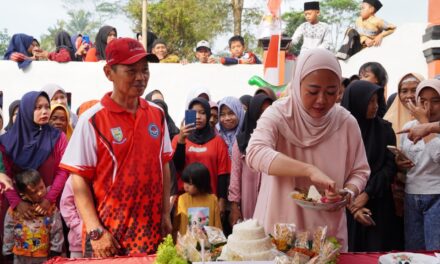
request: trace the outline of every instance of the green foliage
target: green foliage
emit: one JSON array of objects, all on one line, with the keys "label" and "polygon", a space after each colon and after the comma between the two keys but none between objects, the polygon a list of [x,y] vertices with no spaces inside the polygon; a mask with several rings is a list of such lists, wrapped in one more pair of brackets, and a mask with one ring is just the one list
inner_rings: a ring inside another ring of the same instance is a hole
[{"label": "green foliage", "polygon": [[69,10],[68,12],[69,20],[66,24],[66,30],[72,35],[79,34],[79,33],[83,34],[87,34],[92,37],[97,33],[97,31],[101,25],[98,21],[94,21],[91,12],[87,11],[81,9],[79,10]]},{"label": "green foliage", "polygon": [[54,51],[55,49],[55,38],[57,34],[60,30],[65,30],[66,26],[66,22],[63,20],[58,20],[56,25],[53,26],[48,28],[48,33],[41,36],[40,39],[40,44],[41,48],[47,51]]},{"label": "green foliage", "polygon": [[[183,57],[190,58],[194,52],[193,50],[197,42],[203,39],[212,41],[216,35],[226,31],[227,27],[228,3],[226,0],[162,0],[160,1],[149,2],[148,7],[148,28],[161,38],[166,41],[169,51]],[[135,31],[140,32],[142,27],[141,25],[142,19],[142,0],[130,0],[124,9],[128,17],[132,20]]]},{"label": "green foliage", "polygon": [[172,236],[170,234],[165,237],[163,242],[158,246],[157,255],[156,259],[155,264],[187,264],[187,261],[181,258],[178,254],[176,249],[174,245]]},{"label": "green foliage", "polygon": [[342,37],[341,37],[349,26],[353,25],[359,13],[360,9],[360,0],[322,0],[321,3],[321,15],[325,18],[327,23],[329,23],[332,28],[333,44],[336,49],[340,44],[340,39],[342,42]]},{"label": "green foliage", "polygon": [[4,31],[0,31],[0,59],[3,58],[4,54],[5,54],[8,47],[9,43],[11,39],[12,38],[8,35],[8,31],[5,27],[3,30]]}]

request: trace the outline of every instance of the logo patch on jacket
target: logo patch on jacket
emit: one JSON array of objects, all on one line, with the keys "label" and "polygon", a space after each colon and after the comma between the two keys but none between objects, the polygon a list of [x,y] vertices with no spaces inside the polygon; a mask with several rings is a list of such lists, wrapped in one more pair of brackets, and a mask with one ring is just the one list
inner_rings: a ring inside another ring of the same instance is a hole
[{"label": "logo patch on jacket", "polygon": [[159,127],[154,123],[150,123],[148,127],[148,129],[150,136],[154,138],[155,139],[157,139],[159,137],[160,133]]},{"label": "logo patch on jacket", "polygon": [[111,128],[111,132],[114,140],[116,140],[112,143],[120,144],[124,142],[126,140],[122,140],[124,139],[122,131],[123,130],[119,127],[115,127],[117,128]]}]

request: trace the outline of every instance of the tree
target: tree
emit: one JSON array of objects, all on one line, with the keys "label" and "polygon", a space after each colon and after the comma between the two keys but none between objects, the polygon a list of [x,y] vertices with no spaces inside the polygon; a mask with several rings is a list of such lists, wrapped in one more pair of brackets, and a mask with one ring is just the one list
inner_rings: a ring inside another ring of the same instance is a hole
[{"label": "tree", "polygon": [[40,38],[40,44],[41,48],[47,51],[51,51],[55,50],[55,38],[58,32],[62,30],[65,30],[66,24],[67,23],[63,20],[57,20],[57,24],[53,26],[48,28],[48,34],[43,34]]},{"label": "tree", "polygon": [[87,11],[81,9],[79,10],[69,10],[67,14],[68,14],[69,18],[70,18],[68,22],[66,22],[66,30],[71,34],[87,34],[91,36],[94,36],[101,24],[97,21],[92,21],[93,17],[91,13]]},{"label": "tree", "polygon": [[[148,9],[147,23],[150,30],[166,41],[169,50],[182,56],[188,58],[194,54],[193,50],[197,42],[203,39],[210,41],[218,34],[225,32],[227,28],[228,4],[227,0],[162,0],[160,1],[149,2]],[[141,0],[129,0],[124,9],[128,17],[132,20],[135,31],[141,32],[142,15]]]},{"label": "tree", "polygon": [[233,28],[234,35],[241,35],[242,17],[243,10],[244,4],[244,0],[231,0],[231,4],[233,16],[233,22],[234,30]]},{"label": "tree", "polygon": [[12,38],[8,35],[8,31],[5,27],[3,30],[4,31],[0,31],[0,59],[3,58],[4,54],[5,54],[8,47],[9,43],[11,39]]},{"label": "tree", "polygon": [[339,40],[343,38],[341,37],[349,26],[354,24],[356,18],[359,12],[360,0],[322,0],[321,3],[321,13],[322,15],[330,25],[332,29],[333,44],[335,49],[340,45]]}]

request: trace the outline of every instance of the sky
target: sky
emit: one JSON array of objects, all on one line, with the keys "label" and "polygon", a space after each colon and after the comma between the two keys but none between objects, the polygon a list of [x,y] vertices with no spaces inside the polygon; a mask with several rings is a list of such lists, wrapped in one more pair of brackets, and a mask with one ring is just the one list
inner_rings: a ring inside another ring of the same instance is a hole
[{"label": "sky", "polygon": [[[63,19],[67,20],[68,16],[65,8],[64,8],[61,0],[0,0],[0,5],[3,11],[0,17],[0,30],[7,29],[9,34],[20,33],[25,33],[33,36],[39,39],[41,35],[47,33],[47,28],[56,24],[57,20]],[[383,7],[376,15],[397,26],[406,23],[427,23],[428,0],[381,0]],[[105,22],[117,28],[119,37],[134,37],[136,33],[132,33],[130,21],[122,15],[118,15],[113,18]],[[289,10],[293,7],[297,10],[302,10],[304,0],[283,0],[282,5],[282,12]],[[245,7],[260,6],[265,7],[266,0],[245,0]],[[224,42],[227,36],[220,36],[214,41],[213,50],[221,50],[224,46]]]}]

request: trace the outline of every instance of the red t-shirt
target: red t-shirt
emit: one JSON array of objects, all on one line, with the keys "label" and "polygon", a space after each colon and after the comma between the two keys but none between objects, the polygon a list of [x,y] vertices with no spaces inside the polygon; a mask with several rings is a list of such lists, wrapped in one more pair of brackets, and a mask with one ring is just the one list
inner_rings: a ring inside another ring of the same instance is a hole
[{"label": "red t-shirt", "polygon": [[128,112],[110,98],[111,93],[107,93],[100,102],[84,113],[78,123],[67,147],[60,166],[91,181],[98,215],[101,222],[112,234],[123,247],[121,254],[146,253],[155,253],[157,246],[161,241],[161,231],[163,188],[162,180],[163,176],[162,168],[172,157],[172,151],[165,119],[162,109],[139,98],[139,107],[135,115]]},{"label": "red t-shirt", "polygon": [[[228,174],[230,173],[230,159],[228,153],[228,148],[226,144],[220,136],[216,135],[213,139],[202,145],[194,143],[187,139],[185,141],[185,167],[192,163],[197,162],[204,164],[208,169],[210,173],[211,180],[211,184],[212,192],[217,195],[217,184],[219,175]],[[177,148],[178,135],[176,135],[172,142],[173,149]],[[182,190],[183,183],[179,177],[179,190]]]}]

